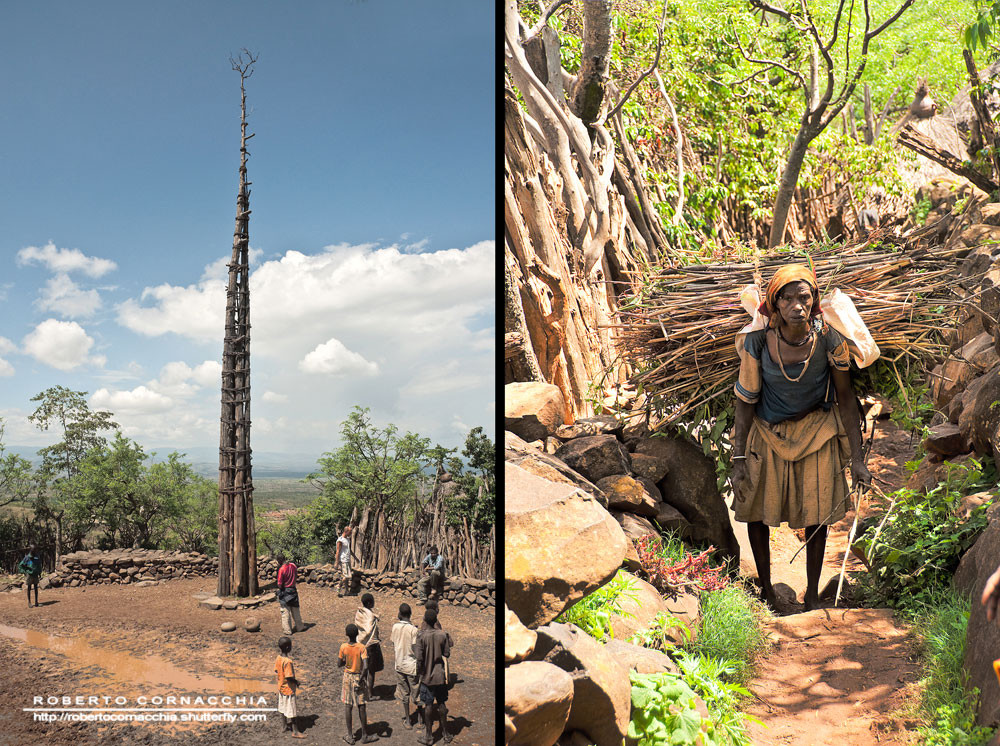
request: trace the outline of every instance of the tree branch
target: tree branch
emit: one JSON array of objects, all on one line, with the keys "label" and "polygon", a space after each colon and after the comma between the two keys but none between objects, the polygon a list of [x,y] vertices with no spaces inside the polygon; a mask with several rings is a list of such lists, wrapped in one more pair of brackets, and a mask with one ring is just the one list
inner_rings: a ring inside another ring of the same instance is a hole
[{"label": "tree branch", "polygon": [[648,70],[645,71],[630,85],[621,98],[603,118],[599,124],[602,125],[619,113],[621,109],[637,86],[647,77],[656,70],[660,57],[663,44],[663,33],[669,4],[665,0],[658,31],[658,38],[656,50],[653,61]]},{"label": "tree branch", "polygon": [[523,36],[522,40],[523,44],[528,42],[540,33],[543,27],[547,26],[549,18],[562,6],[572,1],[570,0],[555,0],[548,8],[544,10],[541,17],[537,23]]},{"label": "tree branch", "polygon": [[[798,80],[804,89],[806,88],[804,79],[800,73],[780,62],[761,58],[753,58],[749,54],[743,47],[740,41],[739,35],[734,26],[733,30],[736,46],[743,57],[749,62],[766,65],[766,67],[758,71],[755,75],[773,67],[778,67],[791,75]],[[748,78],[737,82],[745,82]]]}]

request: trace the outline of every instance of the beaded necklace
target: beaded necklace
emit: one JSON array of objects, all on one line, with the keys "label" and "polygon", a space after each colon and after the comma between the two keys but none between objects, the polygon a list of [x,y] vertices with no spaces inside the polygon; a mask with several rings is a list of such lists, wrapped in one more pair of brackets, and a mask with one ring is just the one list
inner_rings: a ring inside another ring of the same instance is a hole
[{"label": "beaded necklace", "polygon": [[[790,382],[798,382],[801,380],[808,368],[814,353],[818,336],[810,332],[812,339],[812,345],[809,354],[804,362],[804,367],[797,378],[791,378],[785,371],[780,350],[780,341],[776,340],[776,346],[779,368],[784,378]],[[780,338],[780,329],[778,335]]]}]

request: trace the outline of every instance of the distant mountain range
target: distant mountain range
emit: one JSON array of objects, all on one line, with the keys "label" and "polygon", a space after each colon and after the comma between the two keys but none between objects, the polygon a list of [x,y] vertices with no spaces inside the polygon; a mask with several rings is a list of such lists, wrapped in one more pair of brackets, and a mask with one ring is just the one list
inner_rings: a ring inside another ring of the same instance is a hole
[{"label": "distant mountain range", "polygon": [[[319,455],[262,451],[254,450],[252,457],[253,476],[261,477],[301,478],[316,469]],[[160,447],[145,449],[147,454],[156,453],[154,461],[165,461],[168,455],[175,451],[185,454],[182,460],[190,464],[198,474],[208,477],[216,477],[218,473],[218,449],[210,447],[177,448]],[[37,465],[42,461],[37,455],[38,447],[10,445],[5,447],[6,452],[18,455]]]}]

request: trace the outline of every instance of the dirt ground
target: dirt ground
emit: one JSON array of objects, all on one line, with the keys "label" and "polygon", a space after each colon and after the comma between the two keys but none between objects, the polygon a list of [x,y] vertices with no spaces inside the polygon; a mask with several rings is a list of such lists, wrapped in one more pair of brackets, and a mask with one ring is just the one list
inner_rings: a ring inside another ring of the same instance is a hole
[{"label": "dirt ground", "polygon": [[[914,643],[905,630],[894,622],[890,611],[882,609],[849,609],[842,598],[838,608],[832,608],[835,589],[854,516],[853,510],[842,521],[831,528],[819,588],[828,587],[824,608],[804,613],[802,601],[805,588],[805,551],[789,562],[803,542],[805,536],[784,526],[771,532],[772,578],[779,600],[779,614],[768,627],[773,648],[761,664],[757,678],[748,686],[755,696],[746,711],[765,725],[751,724],[749,732],[756,746],[867,746],[909,743],[907,732],[893,715],[911,695],[918,668]],[[879,421],[868,465],[877,485],[886,493],[898,488],[906,479],[905,461],[912,459],[916,443],[889,421]],[[734,524],[742,546],[744,572],[756,576],[744,526]],[[849,554],[846,571],[864,569],[859,560]],[[872,509],[865,499],[861,501],[862,518]]]},{"label": "dirt ground", "polygon": [[[44,590],[39,595],[41,606],[29,609],[23,594],[0,594],[0,744],[6,746],[89,744],[158,745],[175,743],[265,746],[287,737],[289,743],[339,743],[346,730],[340,697],[342,670],[335,664],[346,624],[352,621],[360,600],[356,597],[337,598],[335,590],[306,586],[299,591],[306,630],[293,636],[292,656],[302,685],[297,697],[299,720],[307,739],[295,740],[281,734],[278,713],[266,712],[267,722],[197,723],[150,723],[38,722],[22,708],[63,706],[113,708],[201,706],[275,708],[276,686],[273,668],[280,629],[279,610],[274,602],[256,611],[215,611],[199,608],[193,593],[214,590],[214,578],[174,580],[144,588],[108,585]],[[457,682],[448,695],[448,728],[456,744],[492,745],[495,735],[495,615],[489,612],[442,605],[440,620],[455,642],[450,671]],[[423,609],[401,595],[375,594],[386,669],[376,675],[374,699],[368,706],[368,721],[381,743],[416,744],[416,730],[403,729],[400,703],[393,701],[395,678],[392,647],[387,640],[400,602],[406,600],[418,615]],[[155,701],[154,697],[245,697],[244,701],[210,703]],[[261,618],[261,632],[249,633],[242,630],[242,621],[253,614]],[[48,702],[47,697],[111,697],[110,701]],[[234,633],[222,633],[219,624],[233,620],[240,628]],[[356,710],[353,724],[356,737],[361,733]],[[442,742],[438,726],[434,728],[434,743]]]}]

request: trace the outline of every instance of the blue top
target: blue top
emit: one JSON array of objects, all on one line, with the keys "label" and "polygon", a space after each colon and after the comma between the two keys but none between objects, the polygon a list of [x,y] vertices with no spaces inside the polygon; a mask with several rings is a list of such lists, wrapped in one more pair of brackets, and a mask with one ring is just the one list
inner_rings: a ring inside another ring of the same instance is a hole
[{"label": "blue top", "polygon": [[421,564],[428,565],[431,570],[443,571],[443,554],[438,553],[436,560],[432,560],[430,554],[426,555]]},{"label": "blue top", "polygon": [[41,574],[42,568],[41,558],[37,555],[33,555],[29,553],[19,562],[19,570],[26,575],[33,576]]},{"label": "blue top", "polygon": [[[759,363],[760,379],[759,399],[756,392],[747,391],[737,382],[737,391],[748,399],[755,400],[755,415],[769,424],[775,424],[812,410],[819,406],[828,411],[836,400],[834,387],[830,385],[831,358],[835,356],[845,364],[835,366],[846,370],[850,361],[845,357],[844,338],[834,329],[828,326],[819,335],[807,370],[799,381],[793,382],[786,379],[777,362],[771,358],[766,342],[766,329],[747,333],[743,348]],[[805,366],[804,362],[783,365],[788,378],[798,378]]]}]

